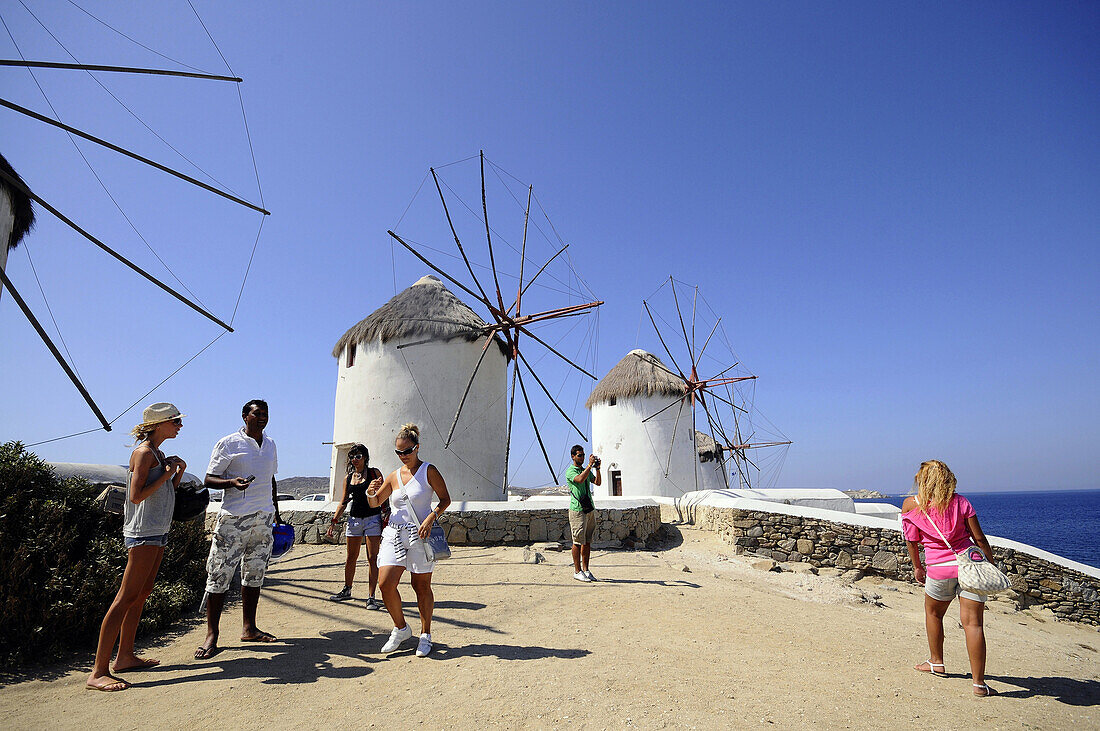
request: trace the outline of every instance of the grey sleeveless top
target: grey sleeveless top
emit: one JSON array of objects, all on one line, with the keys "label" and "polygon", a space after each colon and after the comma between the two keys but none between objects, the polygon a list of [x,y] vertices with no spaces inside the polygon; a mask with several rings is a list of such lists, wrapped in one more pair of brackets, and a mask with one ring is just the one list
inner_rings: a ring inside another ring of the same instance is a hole
[{"label": "grey sleeveless top", "polygon": [[[161,536],[169,533],[173,517],[175,502],[175,491],[172,479],[166,481],[154,492],[139,504],[135,504],[129,500],[129,488],[131,477],[131,470],[127,469],[127,497],[124,508],[124,517],[123,536],[129,538],[143,538]],[[159,456],[154,452],[158,464],[150,469],[145,486],[152,484],[164,474],[165,468]]]}]

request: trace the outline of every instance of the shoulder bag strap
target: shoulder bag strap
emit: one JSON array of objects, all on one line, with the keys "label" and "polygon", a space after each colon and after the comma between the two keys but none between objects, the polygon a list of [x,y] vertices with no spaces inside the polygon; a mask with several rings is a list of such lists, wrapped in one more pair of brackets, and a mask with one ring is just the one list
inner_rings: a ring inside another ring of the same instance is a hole
[{"label": "shoulder bag strap", "polygon": [[918,505],[925,516],[944,542],[950,551],[957,556],[960,555],[953,547],[936,524],[922,506],[921,507],[918,501]]}]

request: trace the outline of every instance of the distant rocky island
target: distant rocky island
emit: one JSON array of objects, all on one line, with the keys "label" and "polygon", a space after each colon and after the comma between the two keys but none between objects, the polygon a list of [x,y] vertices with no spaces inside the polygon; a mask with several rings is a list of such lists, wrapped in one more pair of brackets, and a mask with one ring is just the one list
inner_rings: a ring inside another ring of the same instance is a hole
[{"label": "distant rocky island", "polygon": [[844,490],[843,493],[854,499],[885,499],[890,497],[875,490],[869,490],[864,489],[860,490]]},{"label": "distant rocky island", "polygon": [[329,486],[329,477],[309,477],[297,476],[299,477],[277,478],[278,492],[283,493],[291,494],[297,497],[302,497],[308,494],[322,492],[328,492]]}]

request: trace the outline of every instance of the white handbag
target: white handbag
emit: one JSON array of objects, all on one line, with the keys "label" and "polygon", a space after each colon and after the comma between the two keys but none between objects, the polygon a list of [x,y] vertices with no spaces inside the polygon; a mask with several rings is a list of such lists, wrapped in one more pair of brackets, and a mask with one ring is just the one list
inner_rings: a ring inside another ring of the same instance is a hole
[{"label": "white handbag", "polygon": [[953,547],[936,524],[921,507],[922,512],[947,546],[956,556],[956,561],[938,565],[949,565],[956,562],[958,566],[958,582],[961,587],[980,594],[994,594],[1009,589],[1011,584],[1007,576],[993,564],[988,559],[977,545],[970,545],[962,552],[956,552]]}]

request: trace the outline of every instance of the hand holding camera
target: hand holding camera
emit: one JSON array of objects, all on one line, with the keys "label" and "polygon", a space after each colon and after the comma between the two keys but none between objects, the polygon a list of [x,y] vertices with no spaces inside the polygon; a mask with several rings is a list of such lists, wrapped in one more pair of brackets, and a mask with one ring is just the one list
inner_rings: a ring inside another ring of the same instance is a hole
[{"label": "hand holding camera", "polygon": [[597,455],[593,454],[590,457],[590,465],[595,469],[599,469],[602,463],[600,458]]}]

